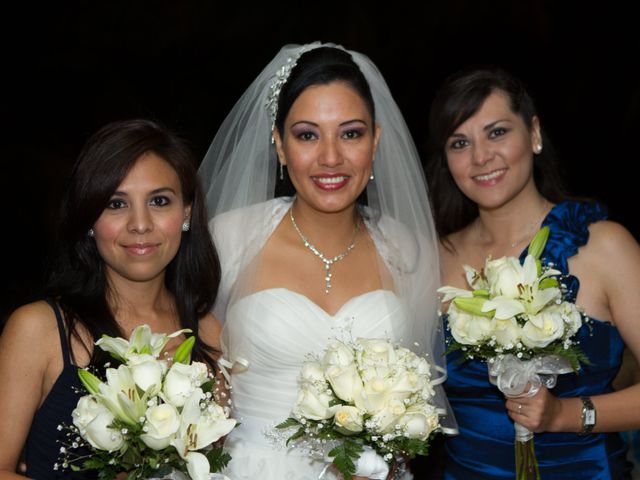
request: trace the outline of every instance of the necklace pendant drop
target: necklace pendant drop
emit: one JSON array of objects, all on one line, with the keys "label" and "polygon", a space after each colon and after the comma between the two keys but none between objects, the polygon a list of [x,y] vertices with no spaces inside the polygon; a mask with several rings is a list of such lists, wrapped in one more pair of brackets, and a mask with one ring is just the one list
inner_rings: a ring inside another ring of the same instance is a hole
[{"label": "necklace pendant drop", "polygon": [[325,294],[329,294],[332,288],[331,281],[332,277],[331,268],[332,264],[341,260],[347,256],[355,246],[356,237],[359,230],[359,225],[357,222],[355,227],[354,236],[351,243],[344,252],[330,259],[326,258],[323,253],[318,250],[314,245],[310,243],[306,236],[300,230],[294,218],[292,208],[289,211],[289,215],[293,226],[299,236],[303,242],[304,246],[308,249],[323,262],[325,271],[324,273],[325,287]]}]

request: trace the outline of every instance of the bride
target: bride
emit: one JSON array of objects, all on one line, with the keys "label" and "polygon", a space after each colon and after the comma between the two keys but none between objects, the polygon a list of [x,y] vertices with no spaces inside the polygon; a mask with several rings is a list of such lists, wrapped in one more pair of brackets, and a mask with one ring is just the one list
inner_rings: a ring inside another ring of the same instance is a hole
[{"label": "bride", "polygon": [[[303,361],[309,353],[320,354],[331,337],[340,329],[349,329],[354,337],[385,337],[408,346],[443,367],[443,343],[437,315],[438,259],[437,242],[419,159],[403,119],[380,73],[366,56],[333,45],[314,44],[284,46],[235,105],[213,141],[199,172],[204,183],[209,185],[206,202],[213,217],[211,229],[222,262],[222,281],[214,313],[224,324],[222,339],[225,358],[233,364],[231,380],[234,415],[241,423],[225,442],[233,459],[225,473],[234,479],[318,479],[326,469],[324,459],[311,458],[302,451],[276,445],[267,433],[289,416],[298,392],[297,378]],[[361,462],[357,478],[383,478],[371,465]],[[448,407],[441,391],[437,399],[444,414]],[[443,424],[453,427],[453,418],[448,415]],[[292,196],[277,196],[288,189]]]}]

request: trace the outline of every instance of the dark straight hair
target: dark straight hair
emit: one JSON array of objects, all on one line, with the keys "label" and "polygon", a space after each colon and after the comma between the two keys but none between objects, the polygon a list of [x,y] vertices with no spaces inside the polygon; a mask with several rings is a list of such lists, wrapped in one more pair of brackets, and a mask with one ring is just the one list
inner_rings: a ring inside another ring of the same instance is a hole
[{"label": "dark straight hair", "polygon": [[[449,138],[459,126],[472,116],[480,109],[486,98],[496,91],[504,93],[508,98],[512,112],[520,116],[528,128],[532,129],[532,121],[538,114],[533,100],[521,81],[506,71],[495,67],[485,67],[461,71],[452,75],[445,80],[436,95],[431,107],[429,121],[427,176],[436,226],[440,239],[460,230],[472,222],[478,215],[477,204],[464,195],[455,182],[448,167],[445,147]],[[568,198],[567,190],[559,172],[556,153],[544,129],[540,126],[543,148],[539,154],[535,154],[533,171],[535,184],[540,193],[550,201],[556,203]]]},{"label": "dark straight hair", "polygon": [[111,336],[124,336],[109,305],[110,291],[105,272],[105,264],[88,232],[104,210],[111,197],[135,163],[145,153],[152,152],[168,163],[175,171],[180,181],[184,202],[191,205],[190,231],[183,232],[179,250],[166,268],[165,285],[173,295],[181,327],[191,329],[196,339],[193,356],[215,366],[212,355],[216,350],[199,339],[197,322],[211,310],[216,297],[220,278],[220,268],[217,254],[207,228],[207,215],[201,187],[196,176],[195,162],[189,149],[180,138],[162,125],[146,119],[134,119],[110,123],[91,136],[84,146],[74,166],[63,198],[59,219],[56,254],[53,260],[46,291],[49,296],[57,301],[64,313],[69,341],[75,336],[91,354],[91,364],[100,367],[110,359],[101,349],[83,344],[78,328],[79,324],[87,330],[95,341],[105,334]]}]

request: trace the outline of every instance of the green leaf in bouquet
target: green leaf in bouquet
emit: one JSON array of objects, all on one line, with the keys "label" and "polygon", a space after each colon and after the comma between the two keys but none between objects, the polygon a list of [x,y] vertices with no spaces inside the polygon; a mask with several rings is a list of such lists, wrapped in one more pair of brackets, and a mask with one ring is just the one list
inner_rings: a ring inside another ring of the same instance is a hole
[{"label": "green leaf in bouquet", "polygon": [[173,360],[176,363],[188,364],[191,359],[191,352],[195,343],[195,337],[191,336],[193,337],[189,337],[183,342],[180,345],[176,350]]},{"label": "green leaf in bouquet", "polygon": [[482,311],[482,307],[485,305],[486,299],[479,297],[457,297],[451,301],[461,310],[473,315],[486,317],[488,318],[492,318],[496,310],[492,310],[487,312]]},{"label": "green leaf in bouquet", "polygon": [[528,255],[530,255],[537,259],[539,259],[546,245],[549,235],[549,227],[545,226],[538,231],[533,238],[528,248]]},{"label": "green leaf in bouquet", "polygon": [[224,451],[222,447],[218,447],[212,449],[208,451],[205,455],[209,462],[211,472],[219,472],[225,468],[231,459],[230,455]]},{"label": "green leaf in bouquet", "polygon": [[333,458],[333,462],[338,470],[342,473],[344,480],[351,480],[352,476],[355,475],[356,469],[355,463],[359,458],[363,450],[362,444],[352,440],[346,439],[329,452],[328,455]]},{"label": "green leaf in bouquet", "polygon": [[305,435],[305,427],[301,426],[296,432],[287,439],[286,445],[288,446],[290,442],[302,437]]},{"label": "green leaf in bouquet", "polygon": [[200,387],[203,391],[205,393],[209,392],[213,393],[214,388],[217,383],[218,383],[217,379],[213,378],[214,379],[209,380],[201,385]]},{"label": "green leaf in bouquet", "polygon": [[275,428],[280,429],[285,429],[287,428],[296,427],[300,425],[299,421],[294,418],[290,417],[288,419],[275,426]]}]

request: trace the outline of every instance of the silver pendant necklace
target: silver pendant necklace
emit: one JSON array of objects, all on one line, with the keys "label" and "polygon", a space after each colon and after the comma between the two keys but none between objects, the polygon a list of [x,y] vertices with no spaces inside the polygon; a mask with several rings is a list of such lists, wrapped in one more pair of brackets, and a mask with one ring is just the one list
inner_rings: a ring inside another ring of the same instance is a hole
[{"label": "silver pendant necklace", "polygon": [[529,239],[533,233],[536,227],[540,225],[544,218],[547,209],[548,201],[545,199],[540,217],[537,220],[530,224],[526,232],[525,236],[514,242],[510,244],[510,248],[515,248],[516,246]]},{"label": "silver pendant necklace", "polygon": [[332,276],[331,269],[333,264],[343,259],[352,251],[355,246],[356,237],[359,230],[359,224],[357,221],[356,224],[354,234],[352,241],[344,252],[331,258],[326,258],[323,253],[318,250],[314,245],[310,243],[306,236],[300,230],[293,216],[292,207],[289,210],[289,215],[293,226],[299,236],[303,242],[305,247],[309,249],[313,253],[323,262],[325,271],[325,293],[329,294],[332,286],[331,281]]}]

